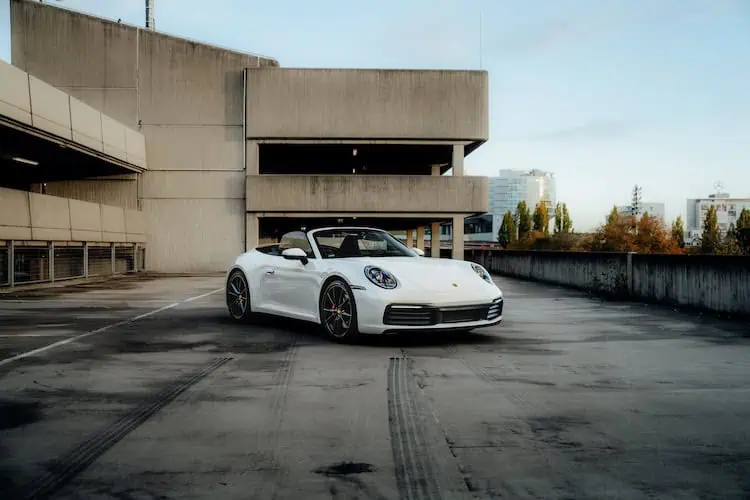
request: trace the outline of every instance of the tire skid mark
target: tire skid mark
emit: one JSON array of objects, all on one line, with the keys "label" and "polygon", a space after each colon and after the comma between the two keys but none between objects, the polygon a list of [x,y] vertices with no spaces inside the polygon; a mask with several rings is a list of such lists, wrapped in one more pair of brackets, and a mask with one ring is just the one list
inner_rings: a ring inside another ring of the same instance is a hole
[{"label": "tire skid mark", "polygon": [[61,489],[116,444],[187,390],[210,375],[233,358],[228,356],[214,359],[203,367],[181,377],[151,398],[124,415],[114,423],[82,442],[65,455],[55,460],[52,469],[46,474],[32,482],[16,494],[13,498],[24,499],[36,499],[47,498]]},{"label": "tire skid mark", "polygon": [[[422,387],[418,385],[418,389],[422,395],[422,398],[434,420],[436,427],[438,428],[442,438],[444,440],[448,450],[455,463],[465,486],[468,491],[474,494],[477,490],[470,476],[465,473],[465,466],[460,461],[455,449],[454,442],[449,436],[447,431],[440,421],[431,403],[429,398]],[[401,349],[404,356],[408,356],[408,351],[405,349]]]},{"label": "tire skid mark", "polygon": [[[273,471],[273,477],[269,485],[271,498],[277,498],[279,486],[285,484],[288,473],[288,469],[280,464],[276,455],[278,449],[279,437],[282,427],[288,396],[289,386],[293,376],[294,366],[298,355],[299,345],[296,336],[291,341],[290,346],[285,355],[281,365],[275,373],[272,388],[273,394],[269,405],[264,416],[262,428],[256,435],[256,448],[260,455],[260,459],[264,467]],[[263,434],[271,434],[266,438]]]},{"label": "tire skid mark", "polygon": [[[408,357],[390,357],[388,372],[388,404],[391,442],[397,485],[402,499],[408,500],[456,498],[457,491],[445,483],[451,473],[440,469],[433,453],[423,425],[420,421],[427,412],[421,411],[416,383],[411,374]],[[436,422],[435,413],[429,410]],[[462,493],[467,493],[461,484]]]}]

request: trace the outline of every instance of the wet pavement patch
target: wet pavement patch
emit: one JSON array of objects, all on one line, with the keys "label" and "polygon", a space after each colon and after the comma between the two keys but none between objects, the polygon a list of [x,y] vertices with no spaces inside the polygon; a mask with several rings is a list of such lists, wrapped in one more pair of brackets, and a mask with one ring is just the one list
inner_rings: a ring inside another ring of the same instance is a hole
[{"label": "wet pavement patch", "polygon": [[0,430],[21,427],[35,422],[41,419],[42,415],[41,408],[41,404],[37,402],[26,402],[7,400],[0,400]]},{"label": "wet pavement patch", "polygon": [[368,473],[376,471],[373,465],[361,462],[341,462],[331,465],[317,468],[313,470],[314,473],[329,476],[342,476],[355,474]]}]

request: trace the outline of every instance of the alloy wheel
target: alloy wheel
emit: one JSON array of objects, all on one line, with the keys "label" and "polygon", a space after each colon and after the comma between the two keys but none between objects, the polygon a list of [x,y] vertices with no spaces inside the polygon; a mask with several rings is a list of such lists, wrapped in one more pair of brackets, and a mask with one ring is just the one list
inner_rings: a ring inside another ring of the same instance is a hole
[{"label": "alloy wheel", "polygon": [[227,288],[227,303],[230,314],[235,319],[243,319],[246,315],[249,305],[249,298],[248,287],[244,277],[241,272],[237,272],[231,276]]},{"label": "alloy wheel", "polygon": [[352,323],[354,319],[354,307],[351,296],[346,286],[340,282],[333,282],[326,289],[322,304],[323,322],[329,334],[334,337],[339,338],[345,337],[352,329]]}]

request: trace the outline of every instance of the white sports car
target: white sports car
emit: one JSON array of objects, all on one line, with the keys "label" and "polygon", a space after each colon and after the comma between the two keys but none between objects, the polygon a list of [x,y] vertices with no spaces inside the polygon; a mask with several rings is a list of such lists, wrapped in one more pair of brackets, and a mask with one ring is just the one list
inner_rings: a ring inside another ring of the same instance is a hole
[{"label": "white sports car", "polygon": [[240,255],[228,270],[226,284],[226,302],[231,318],[244,322],[253,313],[265,313],[314,322],[322,325],[328,336],[335,341],[354,340],[361,334],[377,334],[409,331],[458,329],[467,330],[496,324],[502,321],[503,295],[484,268],[477,264],[459,260],[426,258],[421,250],[409,248],[384,230],[361,227],[332,227],[290,232],[284,235],[278,244],[262,245]]}]

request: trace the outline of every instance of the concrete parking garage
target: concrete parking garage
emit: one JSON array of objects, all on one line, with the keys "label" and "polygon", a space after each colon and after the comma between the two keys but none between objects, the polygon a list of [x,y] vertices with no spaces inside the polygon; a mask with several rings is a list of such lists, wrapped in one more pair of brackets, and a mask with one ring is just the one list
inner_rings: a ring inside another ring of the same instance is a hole
[{"label": "concrete parking garage", "polygon": [[0,491],[15,499],[57,493],[57,498],[272,498],[397,498],[426,491],[436,498],[746,498],[750,489],[750,440],[747,436],[750,344],[745,325],[634,303],[605,302],[574,291],[496,277],[508,301],[504,324],[466,336],[378,337],[363,345],[334,345],[322,339],[312,325],[264,318],[251,325],[238,325],[227,320],[219,276],[196,278],[129,277],[101,285],[19,292],[0,301]]}]

